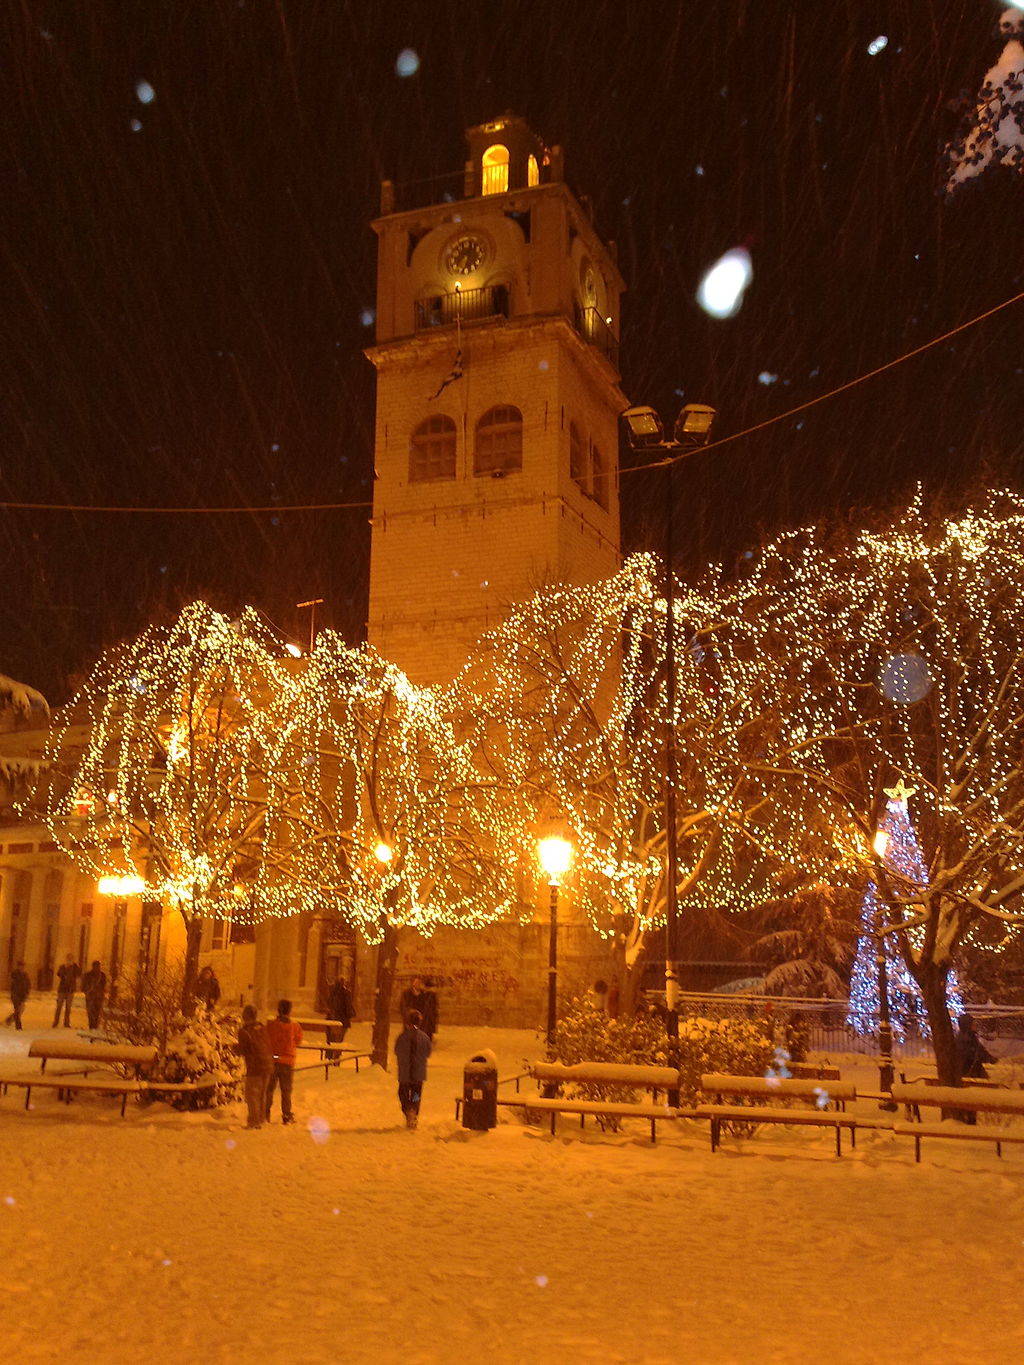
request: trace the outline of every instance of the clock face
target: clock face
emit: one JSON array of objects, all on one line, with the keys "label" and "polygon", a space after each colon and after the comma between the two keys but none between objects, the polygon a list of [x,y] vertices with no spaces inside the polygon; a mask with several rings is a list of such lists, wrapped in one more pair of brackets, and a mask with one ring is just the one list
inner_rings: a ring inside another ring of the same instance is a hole
[{"label": "clock face", "polygon": [[474,273],[483,263],[487,254],[486,244],[479,238],[470,234],[464,234],[453,240],[449,245],[445,253],[445,266],[451,274],[465,276]]},{"label": "clock face", "polygon": [[584,302],[588,306],[592,307],[596,302],[597,292],[595,275],[592,267],[588,263],[584,268],[581,281],[581,290]]}]

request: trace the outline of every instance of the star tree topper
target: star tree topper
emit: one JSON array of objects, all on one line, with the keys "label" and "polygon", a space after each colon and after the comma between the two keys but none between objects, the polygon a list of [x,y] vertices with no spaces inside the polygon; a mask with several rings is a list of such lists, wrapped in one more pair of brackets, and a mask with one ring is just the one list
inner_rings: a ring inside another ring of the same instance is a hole
[{"label": "star tree topper", "polygon": [[906,785],[902,776],[901,776],[893,788],[887,788],[883,789],[884,793],[889,797],[892,802],[905,806],[910,797],[916,794],[917,789]]}]

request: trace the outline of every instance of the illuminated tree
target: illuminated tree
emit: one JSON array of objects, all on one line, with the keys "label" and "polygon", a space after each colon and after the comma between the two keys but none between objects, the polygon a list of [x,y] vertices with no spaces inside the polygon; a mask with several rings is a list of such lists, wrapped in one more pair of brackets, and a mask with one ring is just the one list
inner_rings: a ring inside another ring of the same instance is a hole
[{"label": "illuminated tree", "polygon": [[[886,927],[922,994],[941,1078],[948,1083],[959,1081],[959,1065],[947,1000],[947,983],[958,948],[986,922],[999,921],[1009,933],[1021,920],[1021,893],[1024,888],[1024,783],[1020,770],[1024,699],[1024,500],[994,493],[984,507],[953,520],[927,516],[920,497],[887,530],[850,537],[818,531],[799,531],[768,547],[728,592],[711,582],[722,613],[714,635],[718,651],[744,663],[774,690],[789,733],[787,761],[770,763],[773,776],[786,780],[798,802],[811,790],[829,818],[835,852],[852,878],[873,883],[885,910]],[[878,852],[874,838],[885,816],[886,793],[900,778],[917,792],[914,813],[922,860],[920,867],[897,866]]]},{"label": "illuminated tree", "polygon": [[[885,934],[885,906],[873,881],[868,884],[862,903],[860,935],[850,984],[847,1022],[861,1035],[877,1032],[880,1003],[880,987],[878,959],[879,939],[886,959],[885,975],[892,1033],[899,1042],[905,1040],[909,1026],[919,1027],[926,1037],[929,1032],[919,988],[899,955],[895,937]],[[907,807],[907,796],[914,794],[898,786],[887,792],[886,813],[876,839],[879,853],[897,874],[918,885],[927,884],[927,873]],[[950,1011],[954,1018],[963,1012],[955,977],[955,972],[951,972],[947,987]],[[911,935],[919,939],[919,931]]]},{"label": "illuminated tree", "polygon": [[[612,579],[590,586],[548,588],[510,612],[503,626],[486,639],[456,686],[462,711],[477,718],[479,759],[501,788],[534,810],[521,837],[555,817],[576,847],[572,878],[573,902],[612,943],[625,1011],[635,1002],[651,928],[664,925],[666,901],[665,770],[666,744],[665,599],[658,593],[659,567],[653,556],[636,556]],[[778,717],[762,705],[762,685],[754,674],[733,669],[706,640],[708,626],[717,619],[714,604],[679,589],[677,607],[675,746],[677,755],[678,904],[688,922],[717,908],[747,906],[769,895],[773,876],[784,871],[795,881],[808,873],[814,850],[805,847],[801,822],[774,798],[775,780],[762,770],[779,730]]]},{"label": "illuminated tree", "polygon": [[105,653],[50,733],[47,755],[52,774],[39,795],[44,818],[58,843],[80,866],[94,873],[135,877],[142,895],[180,912],[187,929],[183,1005],[191,1012],[203,921],[216,914],[229,919],[238,908],[238,891],[269,853],[263,836],[267,771],[273,768],[277,737],[267,723],[267,701],[287,687],[275,645],[251,610],[233,622],[202,603],[193,603],[170,628],[151,627],[138,638]]},{"label": "illuminated tree", "polygon": [[306,666],[283,699],[273,722],[282,737],[273,778],[266,839],[282,852],[274,864],[263,863],[255,897],[272,904],[274,889],[290,884],[301,889],[303,904],[338,910],[378,948],[373,1039],[373,1060],[386,1068],[392,990],[402,934],[410,928],[428,936],[438,925],[473,928],[522,911],[516,876],[523,853],[509,804],[498,805],[494,783],[485,779],[475,763],[472,739],[447,710],[442,693],[413,686],[402,672],[369,649],[350,650],[333,632],[323,631]]}]

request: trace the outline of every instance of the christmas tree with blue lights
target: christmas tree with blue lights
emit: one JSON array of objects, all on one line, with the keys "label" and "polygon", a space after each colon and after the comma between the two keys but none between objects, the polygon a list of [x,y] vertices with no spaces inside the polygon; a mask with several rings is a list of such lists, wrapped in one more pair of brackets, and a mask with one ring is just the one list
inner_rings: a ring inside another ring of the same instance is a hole
[{"label": "christmas tree with blue lights", "polygon": [[[875,882],[868,884],[862,904],[861,929],[851,978],[847,1022],[860,1035],[875,1034],[878,1029],[879,1003],[879,976],[877,958],[879,924],[885,923],[884,910]],[[888,793],[889,798],[879,832],[885,863],[904,884],[925,886],[929,878],[907,806],[907,798],[914,793],[900,783]],[[922,1037],[930,1037],[925,1007],[918,987],[898,950],[895,933],[883,936],[891,1026],[894,1039],[903,1043],[912,1025]],[[950,971],[947,987],[947,997],[952,1017],[957,1018],[964,1010],[955,971]]]}]

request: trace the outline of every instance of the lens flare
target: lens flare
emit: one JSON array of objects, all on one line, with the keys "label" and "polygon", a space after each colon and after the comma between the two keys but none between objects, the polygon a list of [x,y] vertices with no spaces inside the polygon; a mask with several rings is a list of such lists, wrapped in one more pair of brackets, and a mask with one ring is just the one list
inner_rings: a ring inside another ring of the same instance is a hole
[{"label": "lens flare", "polygon": [[751,256],[743,247],[737,247],[727,252],[706,272],[701,281],[696,296],[699,306],[711,316],[718,318],[732,317],[739,311],[744,293],[753,277]]}]

